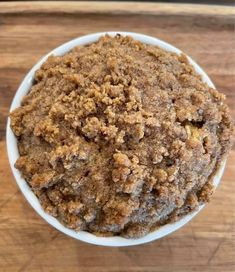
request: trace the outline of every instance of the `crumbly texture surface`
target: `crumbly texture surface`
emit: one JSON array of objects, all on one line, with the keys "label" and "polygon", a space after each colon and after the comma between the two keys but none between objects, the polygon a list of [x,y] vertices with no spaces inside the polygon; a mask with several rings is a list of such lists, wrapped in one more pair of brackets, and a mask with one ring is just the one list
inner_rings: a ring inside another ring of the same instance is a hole
[{"label": "crumbly texture surface", "polygon": [[45,211],[59,219],[65,226],[77,230],[84,230],[99,235],[119,235],[131,238],[141,237],[160,226],[174,221],[196,209],[200,203],[208,201],[213,192],[212,178],[230,148],[233,126],[227,107],[224,103],[224,95],[204,84],[185,56],[167,52],[157,47],[143,44],[130,38],[118,35],[114,37],[104,36],[98,42],[82,47],[77,47],[63,56],[51,56],[35,74],[35,81],[29,93],[23,98],[22,105],[10,114],[12,131],[17,135],[20,155],[15,164],[39,199]]}]

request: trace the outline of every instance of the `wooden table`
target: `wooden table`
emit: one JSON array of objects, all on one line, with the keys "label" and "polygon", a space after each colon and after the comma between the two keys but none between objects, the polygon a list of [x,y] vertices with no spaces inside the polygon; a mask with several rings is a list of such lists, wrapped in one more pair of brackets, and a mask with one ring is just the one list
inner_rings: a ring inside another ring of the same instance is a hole
[{"label": "wooden table", "polygon": [[210,204],[190,223],[170,236],[145,245],[126,248],[108,248],[94,246],[77,241],[60,233],[44,222],[28,204],[18,189],[10,170],[6,153],[5,138],[5,125],[10,104],[19,84],[26,73],[39,58],[55,47],[73,38],[92,32],[114,30],[134,31],[155,36],[173,44],[181,49],[194,58],[208,73],[219,90],[227,94],[227,101],[231,109],[233,117],[235,117],[235,82],[234,21],[233,17],[234,11],[232,7],[155,4],[151,3],[119,3],[51,2],[12,2],[8,3],[0,2],[0,166],[0,271],[96,271],[103,272],[126,271],[177,271],[181,272],[196,271],[235,271],[235,240],[234,236],[235,210],[235,149],[231,152],[223,179]]}]

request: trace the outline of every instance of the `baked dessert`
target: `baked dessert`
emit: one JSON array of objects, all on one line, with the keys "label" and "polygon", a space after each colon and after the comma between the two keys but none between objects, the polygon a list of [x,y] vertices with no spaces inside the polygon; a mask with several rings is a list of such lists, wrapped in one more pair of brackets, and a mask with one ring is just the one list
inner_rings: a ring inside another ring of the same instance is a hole
[{"label": "baked dessert", "polygon": [[15,165],[35,193],[46,212],[54,216],[66,226],[77,231],[84,230],[99,235],[119,235],[130,238],[135,238],[143,236],[162,225],[172,222],[193,211],[201,204],[209,200],[213,192],[212,178],[227,155],[232,143],[233,124],[224,101],[224,95],[206,85],[189,63],[186,56],[168,52],[155,46],[144,44],[131,38],[119,35],[112,37],[106,35],[93,44],[75,48],[63,56],[50,56],[35,74],[35,81],[29,92],[23,99],[21,106],[10,114],[12,129],[18,139],[19,157]]}]

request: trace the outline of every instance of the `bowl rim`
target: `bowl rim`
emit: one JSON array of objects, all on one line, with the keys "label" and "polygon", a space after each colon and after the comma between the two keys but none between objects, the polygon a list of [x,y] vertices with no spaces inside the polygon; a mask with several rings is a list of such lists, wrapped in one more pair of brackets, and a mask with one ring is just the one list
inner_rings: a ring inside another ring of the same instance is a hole
[{"label": "bowl rim", "polygon": [[[8,116],[7,123],[6,136],[7,150],[10,166],[17,184],[19,187],[22,193],[32,207],[45,221],[58,230],[67,235],[81,241],[96,245],[109,246],[132,246],[147,243],[165,236],[175,231],[183,226],[199,213],[205,205],[200,205],[197,210],[183,217],[178,221],[174,223],[169,223],[149,233],[143,237],[135,239],[129,239],[118,236],[107,237],[97,236],[85,231],[81,231],[77,232],[64,226],[54,217],[46,213],[41,206],[38,199],[33,192],[25,180],[21,176],[19,171],[14,166],[14,164],[19,155],[17,144],[17,139],[10,127],[10,119]],[[65,43],[52,50],[38,61],[27,74],[21,83],[12,101],[9,112],[10,112],[20,106],[22,97],[23,98],[32,86],[35,72],[46,60],[51,55],[62,55],[66,53],[76,46],[89,44],[98,40],[98,38],[106,34],[113,36],[120,34],[124,36],[128,35],[143,43],[159,46],[161,48],[174,53],[186,55],[190,63],[201,76],[203,81],[207,83],[212,88],[216,88],[203,69],[191,58],[184,53],[179,49],[157,38],[146,35],[133,32],[113,31],[108,31],[106,32],[100,32],[87,35],[76,38]],[[225,162],[224,160],[214,177],[213,182],[216,188],[217,187],[221,179],[225,166]]]}]

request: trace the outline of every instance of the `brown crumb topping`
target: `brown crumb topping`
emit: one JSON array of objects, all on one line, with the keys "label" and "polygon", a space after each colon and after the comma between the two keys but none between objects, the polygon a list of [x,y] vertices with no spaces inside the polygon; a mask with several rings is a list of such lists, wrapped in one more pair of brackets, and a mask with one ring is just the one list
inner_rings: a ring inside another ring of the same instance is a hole
[{"label": "brown crumb topping", "polygon": [[20,155],[15,164],[39,199],[45,211],[58,218],[64,225],[77,231],[83,230],[100,235],[119,235],[132,238],[140,237],[160,226],[179,219],[183,215],[197,209],[198,205],[209,200],[213,191],[212,178],[231,147],[233,126],[227,107],[224,103],[224,95],[207,86],[189,63],[186,56],[167,52],[155,46],[143,44],[128,37],[117,36],[115,37],[104,36],[95,43],[82,47],[77,47],[63,56],[51,56],[35,74],[35,82],[27,95],[23,98],[22,105],[10,114],[12,131],[17,135]]}]

